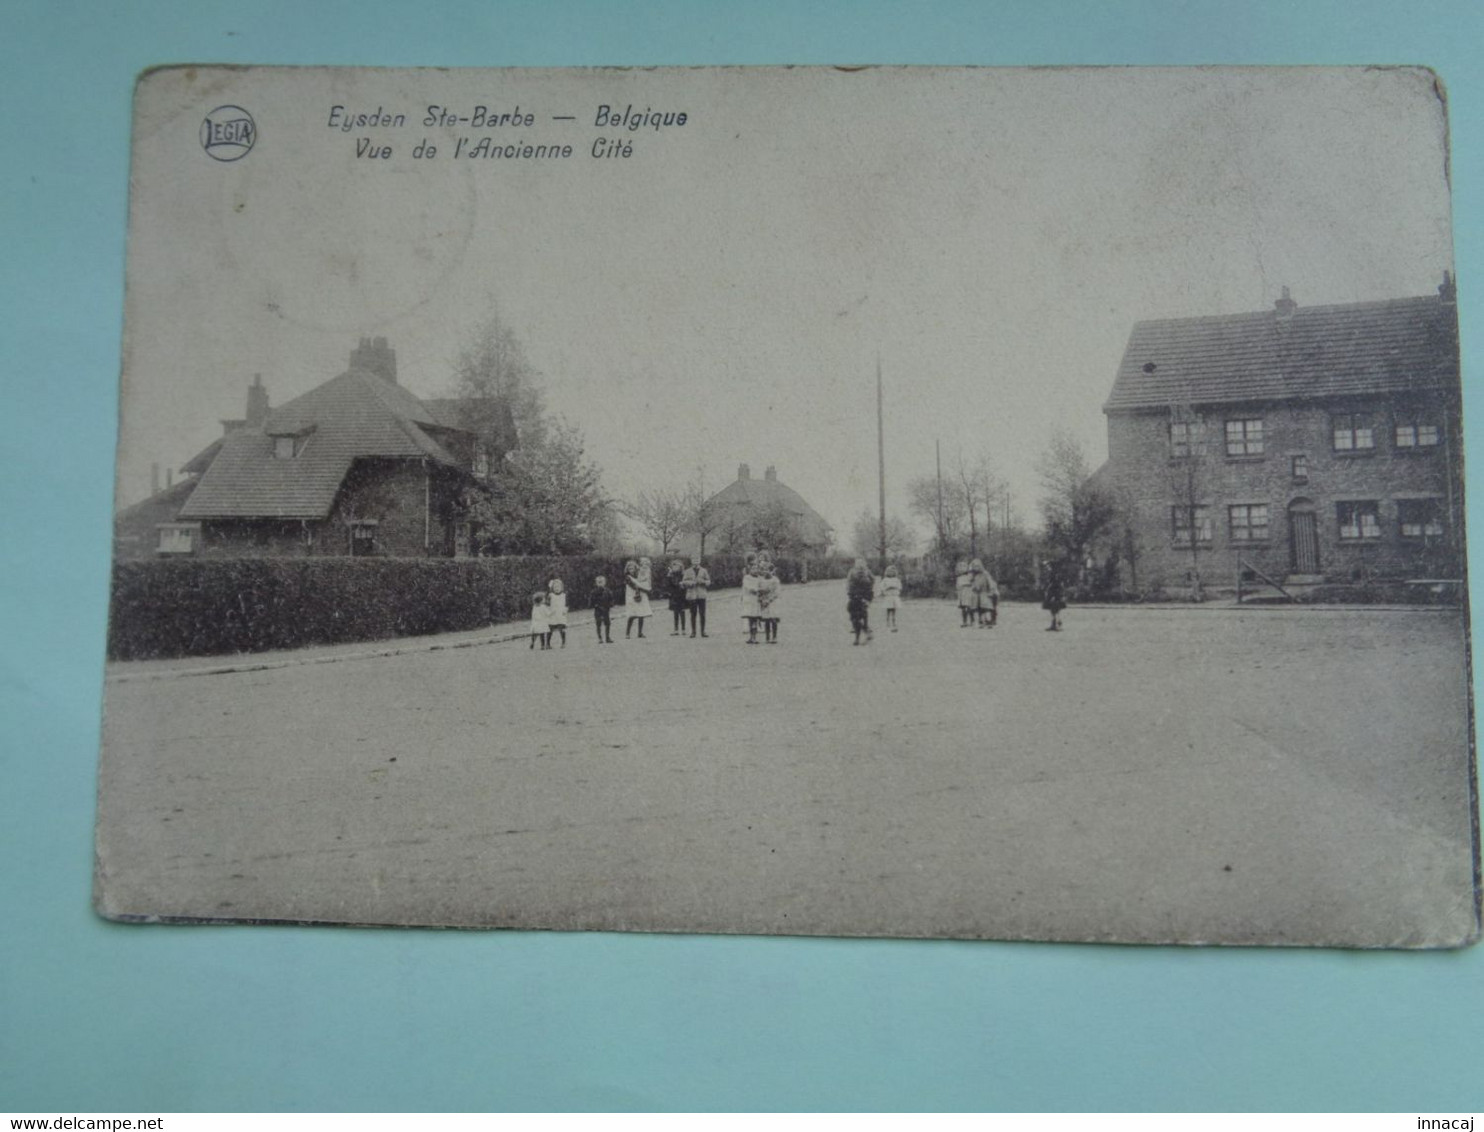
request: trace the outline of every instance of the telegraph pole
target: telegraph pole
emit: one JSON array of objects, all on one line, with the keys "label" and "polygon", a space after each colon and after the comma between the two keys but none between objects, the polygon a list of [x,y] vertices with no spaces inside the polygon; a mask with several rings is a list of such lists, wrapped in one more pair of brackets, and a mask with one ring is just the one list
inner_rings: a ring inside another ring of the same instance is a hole
[{"label": "telegraph pole", "polygon": [[877,362],[878,440],[879,506],[879,537],[880,569],[884,573],[887,563],[887,544],[885,500],[886,494],[884,451],[884,421],[882,372],[879,351],[878,350]]},{"label": "telegraph pole", "polygon": [[943,507],[943,496],[941,458],[941,439],[935,441],[936,464],[937,470],[937,514],[938,552],[939,558],[945,558],[945,545]]}]

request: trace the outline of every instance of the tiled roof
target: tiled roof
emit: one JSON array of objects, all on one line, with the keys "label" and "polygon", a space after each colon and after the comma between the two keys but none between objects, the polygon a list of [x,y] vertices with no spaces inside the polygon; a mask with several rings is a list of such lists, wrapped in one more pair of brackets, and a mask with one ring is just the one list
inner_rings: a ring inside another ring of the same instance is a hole
[{"label": "tiled roof", "polygon": [[760,509],[779,502],[788,513],[801,517],[805,534],[820,540],[832,529],[829,523],[810,506],[795,490],[776,480],[739,478],[712,496],[710,503],[722,507],[750,506]]},{"label": "tiled roof", "polygon": [[222,445],[223,438],[219,437],[196,455],[180,466],[179,471],[185,474],[194,474],[198,475],[207,469],[219,451]]},{"label": "tiled roof", "polygon": [[[271,412],[260,429],[239,429],[222,438],[221,448],[180,513],[182,519],[241,518],[317,519],[328,516],[342,481],[356,459],[366,457],[424,457],[454,467],[460,464],[422,426],[439,431],[447,428],[409,392],[394,383],[360,370],[350,370]],[[274,457],[274,436],[305,434],[302,452],[291,458]]]},{"label": "tiled roof", "polygon": [[1165,408],[1171,405],[1324,398],[1337,396],[1387,394],[1457,386],[1458,374],[1456,308],[1433,296],[1353,304],[1297,308],[1286,322],[1273,310],[1232,315],[1139,322],[1134,328],[1104,411]]},{"label": "tiled roof", "polygon": [[159,491],[144,499],[117,512],[114,521],[125,523],[143,522],[150,524],[173,521],[180,506],[191,493],[196,484],[190,479],[184,477],[172,485]]}]

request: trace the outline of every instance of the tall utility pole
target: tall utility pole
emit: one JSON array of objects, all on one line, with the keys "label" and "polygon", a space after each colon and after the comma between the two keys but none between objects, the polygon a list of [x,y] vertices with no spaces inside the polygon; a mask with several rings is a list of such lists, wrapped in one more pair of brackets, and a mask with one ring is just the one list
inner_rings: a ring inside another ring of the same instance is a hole
[{"label": "tall utility pole", "polygon": [[944,550],[945,544],[943,506],[943,493],[941,459],[941,440],[935,440],[935,447],[937,471],[937,514],[938,554],[941,559],[946,557]]},{"label": "tall utility pole", "polygon": [[880,357],[878,350],[877,363],[878,439],[879,507],[879,537],[880,569],[884,573],[887,563],[887,545],[885,500],[886,494],[884,451],[884,428],[883,387]]}]

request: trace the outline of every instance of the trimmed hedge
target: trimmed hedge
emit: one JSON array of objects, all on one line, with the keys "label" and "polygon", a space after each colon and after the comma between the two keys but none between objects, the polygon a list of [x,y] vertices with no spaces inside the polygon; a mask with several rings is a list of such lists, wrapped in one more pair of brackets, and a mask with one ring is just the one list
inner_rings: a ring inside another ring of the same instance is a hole
[{"label": "trimmed hedge", "polygon": [[[108,642],[109,659],[124,660],[251,652],[469,630],[497,622],[521,621],[529,615],[531,595],[557,576],[563,579],[572,610],[586,609],[594,577],[606,574],[609,586],[622,593],[622,560],[594,557],[512,557],[475,559],[319,558],[235,558],[131,561],[114,563]],[[719,556],[706,558],[714,589],[739,586],[744,559]],[[654,569],[656,614],[664,612],[666,563],[656,558]],[[807,565],[797,560],[779,561],[779,574],[784,583],[797,583]],[[834,577],[832,561],[807,564],[809,578]]]}]

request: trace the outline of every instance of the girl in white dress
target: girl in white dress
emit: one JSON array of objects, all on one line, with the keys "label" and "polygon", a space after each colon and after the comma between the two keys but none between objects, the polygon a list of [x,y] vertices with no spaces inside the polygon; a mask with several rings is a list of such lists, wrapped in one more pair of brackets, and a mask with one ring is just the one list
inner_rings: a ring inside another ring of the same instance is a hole
[{"label": "girl in white dress", "polygon": [[897,567],[893,564],[888,566],[880,586],[880,591],[884,604],[886,623],[892,633],[897,631],[897,612],[901,603],[902,580],[899,576]]},{"label": "girl in white dress", "polygon": [[561,647],[565,648],[568,618],[567,599],[563,582],[559,577],[549,581],[548,614],[548,643],[550,639],[550,633],[554,631],[560,634]]},{"label": "girl in white dress", "polygon": [[741,616],[747,623],[748,635],[746,643],[757,643],[757,632],[761,611],[759,596],[761,585],[761,576],[756,555],[748,554],[741,584]]},{"label": "girl in white dress", "polygon": [[546,592],[538,591],[532,595],[532,606],[530,628],[530,649],[535,649],[539,639],[542,650],[550,648],[549,635],[549,609]]},{"label": "girl in white dress", "polygon": [[652,574],[649,568],[649,559],[645,558],[636,563],[631,560],[625,564],[625,595],[627,619],[625,637],[629,638],[637,620],[638,623],[638,639],[645,639],[644,622],[652,613],[649,597],[652,586]]},{"label": "girl in white dress", "polygon": [[782,584],[772,563],[765,559],[760,566],[759,601],[761,618],[764,629],[764,638],[766,643],[777,643],[779,622],[781,615],[781,596]]}]

